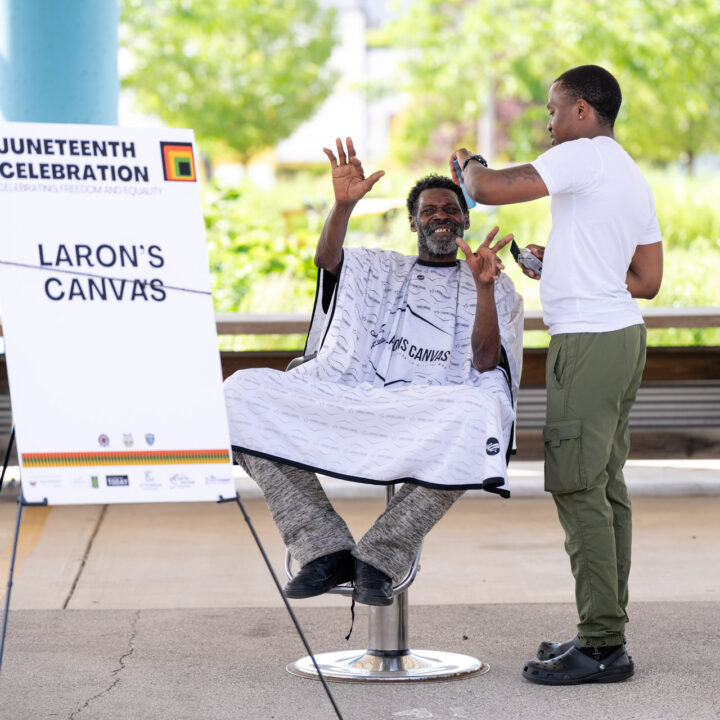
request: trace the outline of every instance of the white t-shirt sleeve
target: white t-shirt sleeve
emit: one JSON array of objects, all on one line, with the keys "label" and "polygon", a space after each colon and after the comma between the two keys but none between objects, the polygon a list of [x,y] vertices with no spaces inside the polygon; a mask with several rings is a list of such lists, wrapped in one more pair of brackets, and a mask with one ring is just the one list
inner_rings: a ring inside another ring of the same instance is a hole
[{"label": "white t-shirt sleeve", "polygon": [[656,211],[653,199],[651,194],[650,200],[651,206],[651,215],[647,227],[643,236],[638,239],[638,245],[651,244],[662,241],[662,237],[657,218]]},{"label": "white t-shirt sleeve", "polygon": [[553,147],[541,155],[531,163],[541,177],[547,188],[549,195],[572,193],[581,193],[593,187],[599,178],[602,168],[602,157],[591,141],[585,138],[566,142]]}]

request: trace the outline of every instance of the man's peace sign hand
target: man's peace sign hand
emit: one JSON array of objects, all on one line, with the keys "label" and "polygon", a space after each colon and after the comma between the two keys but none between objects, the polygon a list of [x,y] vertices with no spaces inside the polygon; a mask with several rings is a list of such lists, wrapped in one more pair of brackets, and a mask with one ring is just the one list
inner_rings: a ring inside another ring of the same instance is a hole
[{"label": "man's peace sign hand", "polygon": [[457,244],[464,254],[467,263],[474,276],[476,283],[486,285],[494,283],[504,265],[497,256],[498,251],[510,242],[515,237],[511,234],[505,236],[493,246],[490,245],[500,229],[496,225],[488,234],[484,242],[478,247],[477,251],[473,252],[467,243],[461,238],[457,238]]},{"label": "man's peace sign hand", "polygon": [[346,137],[347,154],[339,137],[336,141],[338,158],[329,148],[323,148],[324,153],[328,156],[332,169],[332,177],[335,200],[338,205],[349,204],[354,204],[368,193],[377,181],[384,175],[384,171],[377,171],[367,178],[365,178],[361,163],[358,158],[351,137]]}]

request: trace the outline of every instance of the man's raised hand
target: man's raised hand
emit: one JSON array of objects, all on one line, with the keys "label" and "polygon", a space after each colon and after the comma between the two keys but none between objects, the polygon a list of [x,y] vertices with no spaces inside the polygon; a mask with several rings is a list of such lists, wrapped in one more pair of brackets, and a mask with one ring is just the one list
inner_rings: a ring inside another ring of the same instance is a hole
[{"label": "man's raised hand", "polygon": [[341,138],[336,138],[337,158],[331,149],[323,148],[331,163],[333,187],[336,204],[354,204],[367,194],[377,181],[384,175],[384,171],[378,171],[365,178],[361,163],[358,158],[351,137],[346,137],[347,149],[346,153]]},{"label": "man's raised hand", "polygon": [[496,226],[489,232],[484,241],[474,253],[467,243],[461,238],[457,238],[457,244],[464,254],[467,263],[476,281],[481,284],[491,284],[498,278],[500,271],[504,269],[504,265],[497,256],[498,251],[513,240],[514,235],[510,234],[505,236],[492,246],[492,242],[500,229]]}]

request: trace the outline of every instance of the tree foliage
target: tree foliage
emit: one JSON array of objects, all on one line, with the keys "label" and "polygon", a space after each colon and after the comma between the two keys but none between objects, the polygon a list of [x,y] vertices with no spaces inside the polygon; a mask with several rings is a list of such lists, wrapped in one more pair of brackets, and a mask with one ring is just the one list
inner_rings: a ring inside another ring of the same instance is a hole
[{"label": "tree foliage", "polygon": [[317,240],[322,226],[322,218],[310,209],[300,215],[283,213],[278,210],[275,194],[253,186],[249,180],[243,180],[236,186],[220,186],[216,183],[206,184],[204,197],[206,233],[216,310],[224,312],[237,311],[271,312],[311,310],[317,274],[313,259]]},{"label": "tree foliage", "polygon": [[228,146],[243,160],[287,137],[312,114],[331,89],[334,74],[326,65],[333,47],[334,12],[320,9],[317,0],[271,0],[265,3],[254,0],[122,0],[121,45],[131,53],[133,68],[123,80],[124,86],[132,89],[141,108],[171,125],[194,128],[199,139]]},{"label": "tree foliage", "polygon": [[509,133],[506,153],[510,159],[526,159],[547,143],[545,105],[549,83],[565,69],[582,64],[600,64],[618,76],[624,95],[617,136],[632,155],[656,161],[690,161],[700,153],[720,150],[720,42],[720,16],[716,0],[637,0],[582,2],[575,0],[497,0],[491,4],[477,0],[416,0],[403,4],[403,13],[374,39],[378,43],[405,46],[409,55],[399,87],[411,97],[411,104],[397,123],[401,158],[437,143],[467,142],[477,147],[478,123],[492,97],[502,133]]}]

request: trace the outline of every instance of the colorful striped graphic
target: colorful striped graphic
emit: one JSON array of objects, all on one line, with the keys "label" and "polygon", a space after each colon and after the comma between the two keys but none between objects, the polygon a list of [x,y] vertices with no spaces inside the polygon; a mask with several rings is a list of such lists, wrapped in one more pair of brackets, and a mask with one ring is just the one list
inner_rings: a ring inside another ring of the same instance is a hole
[{"label": "colorful striped graphic", "polygon": [[21,455],[23,467],[30,468],[53,467],[110,466],[135,465],[168,465],[191,464],[227,464],[231,463],[229,451],[225,449],[217,450],[155,451],[129,451],[61,453],[30,453]]},{"label": "colorful striped graphic", "polygon": [[189,143],[182,143],[160,142],[163,165],[164,177],[166,181],[187,181],[192,182],[196,181],[196,170],[194,161],[193,146]]}]

